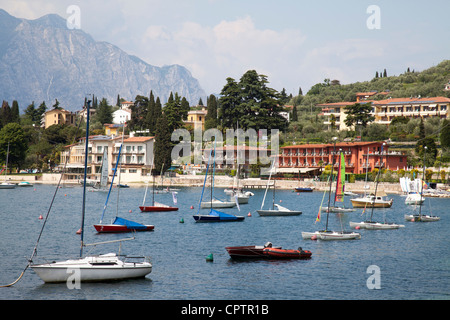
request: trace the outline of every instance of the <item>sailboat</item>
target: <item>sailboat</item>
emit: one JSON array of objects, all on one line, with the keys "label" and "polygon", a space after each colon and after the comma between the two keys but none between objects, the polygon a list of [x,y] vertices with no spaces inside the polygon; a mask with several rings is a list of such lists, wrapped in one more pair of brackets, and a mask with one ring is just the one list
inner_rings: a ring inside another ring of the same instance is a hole
[{"label": "sailboat", "polygon": [[225,189],[224,192],[230,196],[230,201],[234,201],[236,197],[238,202],[240,204],[247,204],[249,201],[250,197],[254,195],[255,194],[249,191],[243,191],[239,184],[240,179],[239,178],[240,165],[238,163],[237,165],[237,170],[235,178],[236,183],[236,187],[232,186],[234,187],[230,189]]},{"label": "sailboat", "polygon": [[[210,157],[214,151],[213,171],[211,175],[210,174],[211,179],[210,190],[210,199],[207,201],[203,201],[203,196],[200,203],[200,208],[232,208],[236,206],[237,204],[234,197],[231,198],[230,201],[226,201],[213,197],[214,186],[215,164],[215,151],[211,150]],[[207,176],[207,172],[206,174],[203,188],[205,186]],[[210,158],[208,161],[208,165],[209,167],[209,162]]]},{"label": "sailboat", "polygon": [[[393,199],[387,199],[387,194],[383,191],[376,190],[374,191],[364,192],[364,196],[360,197],[352,198],[351,201],[353,208],[364,208],[368,207],[383,208],[390,208],[393,203]],[[364,188],[368,190],[367,180],[369,165],[368,159],[369,157],[369,147],[367,151],[366,164],[366,173],[365,184]]]},{"label": "sailboat", "polygon": [[[85,212],[86,182],[83,185],[83,198],[81,228],[81,236],[80,257],[77,259],[71,259],[63,261],[35,264],[30,260],[30,266],[35,273],[46,283],[52,283],[65,282],[76,279],[81,282],[104,281],[118,280],[144,277],[152,271],[152,264],[148,261],[130,261],[125,257],[111,253],[100,255],[90,255],[83,257],[83,248],[86,246],[94,246],[100,244],[125,241],[135,239],[133,238],[101,242],[92,244],[84,244],[84,222]],[[87,101],[87,108],[85,158],[84,171],[84,180],[86,180],[87,172],[88,147],[89,125],[89,109],[90,101]],[[32,258],[36,252],[37,248],[37,243],[32,254]],[[145,259],[145,257],[129,257],[134,259],[141,258]]]},{"label": "sailboat", "polygon": [[275,163],[276,160],[274,160],[272,166],[269,176],[269,177],[265,192],[262,202],[261,207],[261,209],[255,211],[261,216],[290,216],[301,215],[303,211],[297,211],[299,210],[294,211],[277,204],[275,204],[275,192],[276,188],[275,183],[275,179],[273,185],[273,190],[272,209],[263,209],[266,196],[268,189],[269,189],[271,176],[274,171]]},{"label": "sailboat", "polygon": [[334,204],[332,207],[328,207],[330,206],[323,208],[330,212],[339,213],[352,212],[356,210],[356,209],[337,206],[336,207],[336,202],[344,202],[344,198],[345,194],[344,195],[345,183],[345,159],[342,150],[340,152],[340,157],[339,164],[338,173],[336,181],[336,187],[334,200]]},{"label": "sailboat", "polygon": [[[225,213],[214,209],[215,208],[213,200],[214,178],[214,172],[211,176],[211,197],[209,202],[202,202],[204,193],[204,191],[210,165],[210,162],[212,158],[212,154],[213,150],[211,150],[208,161],[203,187],[201,195],[199,207],[197,213],[193,217],[196,222],[225,222],[238,221],[242,221],[246,218],[243,216],[237,216],[230,214]],[[210,212],[207,214],[200,214],[200,209],[205,207],[202,206],[203,203],[209,203]],[[235,201],[233,205],[236,205]],[[215,160],[214,163],[215,166]]]},{"label": "sailboat", "polygon": [[[373,230],[378,230],[397,229],[401,227],[404,227],[404,225],[395,224],[395,223],[382,222],[372,221],[373,217],[374,207],[373,203],[372,203],[368,206],[372,209],[371,211],[370,220],[368,220],[360,222],[350,222],[350,227],[355,228],[361,228]],[[377,195],[377,186],[378,188],[379,177],[381,170],[383,166],[383,160],[381,157],[381,165],[380,169],[377,174],[374,194]],[[375,202],[376,201],[375,197],[373,197],[371,202]],[[383,154],[383,145],[381,148],[381,154]],[[363,213],[366,212],[364,208]]]},{"label": "sailboat", "polygon": [[96,182],[92,187],[91,191],[101,191],[105,192],[109,189],[107,188],[108,180],[108,161],[107,150],[105,147],[104,150],[102,160],[101,171],[100,182]]},{"label": "sailboat", "polygon": [[[405,220],[415,222],[430,222],[439,221],[441,217],[437,216],[433,216],[424,214],[422,214],[422,202],[421,202],[417,205],[419,205],[419,213],[417,214],[405,214],[404,216]],[[428,147],[424,146],[423,168],[423,174],[421,186],[421,190],[419,194],[420,194],[421,198],[423,198],[423,193],[425,182],[425,155],[427,148]]]},{"label": "sailboat", "polygon": [[9,141],[8,143],[7,152],[6,163],[6,167],[4,171],[5,173],[4,178],[5,176],[4,182],[0,183],[0,189],[13,189],[17,186],[14,184],[10,183],[6,181],[6,175],[8,166],[9,152]]},{"label": "sailboat", "polygon": [[[329,209],[327,212],[326,226],[324,230],[312,232],[302,232],[302,239],[309,239],[313,240],[317,239],[324,240],[350,240],[361,239],[361,235],[357,232],[347,231],[342,230],[340,231],[334,231],[328,230]],[[335,151],[334,149],[333,156],[331,173],[329,179],[330,183],[328,201],[328,209],[330,206],[331,195],[332,175],[333,177],[334,157]],[[319,208],[319,212],[317,217],[316,222],[320,221],[321,215],[322,203]],[[333,138],[334,141],[338,138]]]},{"label": "sailboat", "polygon": [[401,177],[400,180],[400,184],[403,192],[407,195],[405,199],[405,204],[410,205],[419,205],[423,203],[425,199],[420,191],[423,182],[422,179],[415,179],[412,181],[407,177]]},{"label": "sailboat", "polygon": [[178,211],[178,207],[172,207],[168,205],[160,203],[155,201],[155,177],[153,174],[153,178],[152,199],[152,205],[148,206],[145,205],[146,198],[148,187],[148,181],[146,185],[145,192],[143,202],[141,206],[139,206],[141,212],[161,212],[174,211]]},{"label": "sailboat", "polygon": [[[121,232],[144,231],[151,231],[154,229],[154,225],[145,225],[132,221],[116,216],[114,221],[110,224],[104,224],[103,221],[104,216],[113,185],[115,176],[116,176],[118,164],[120,163],[120,159],[123,142],[120,146],[116,164],[114,171],[112,180],[103,210],[101,218],[99,223],[94,225],[95,229],[100,233],[117,233]],[[117,188],[117,193],[120,193],[120,188]]]}]

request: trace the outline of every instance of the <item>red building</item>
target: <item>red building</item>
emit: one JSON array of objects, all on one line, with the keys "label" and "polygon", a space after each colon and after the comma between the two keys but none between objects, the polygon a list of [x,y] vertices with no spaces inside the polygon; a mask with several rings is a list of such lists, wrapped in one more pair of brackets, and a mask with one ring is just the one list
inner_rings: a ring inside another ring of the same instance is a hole
[{"label": "red building", "polygon": [[[334,145],[333,143],[327,144],[308,144],[282,147],[279,157],[279,168],[294,168],[298,171],[302,168],[316,169],[333,163],[333,156],[335,156],[334,163],[337,168],[339,151],[342,150],[344,154],[347,173],[366,173],[367,162],[369,171],[371,171],[375,168],[379,168],[382,162],[386,164],[382,167],[392,170],[407,169],[407,156],[397,151],[389,151],[389,145],[385,144],[381,153],[383,142],[338,142]],[[334,154],[334,147],[336,151]]]}]

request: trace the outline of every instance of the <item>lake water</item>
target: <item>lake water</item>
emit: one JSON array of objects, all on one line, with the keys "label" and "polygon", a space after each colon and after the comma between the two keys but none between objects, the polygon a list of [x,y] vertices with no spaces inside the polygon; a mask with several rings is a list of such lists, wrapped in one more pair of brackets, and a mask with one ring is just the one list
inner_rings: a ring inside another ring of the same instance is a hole
[{"label": "lake water", "polygon": [[[309,300],[325,299],[346,300],[433,300],[450,298],[450,255],[449,240],[450,216],[449,211],[450,199],[428,198],[422,210],[441,216],[440,222],[418,223],[404,221],[403,214],[415,209],[404,204],[404,196],[392,195],[394,202],[392,209],[375,209],[374,219],[381,220],[385,217],[390,221],[404,224],[405,228],[394,230],[360,230],[362,240],[325,242],[301,239],[301,232],[318,230],[324,227],[325,212],[321,223],[314,225],[323,192],[297,193],[289,190],[279,191],[276,196],[277,202],[291,209],[303,209],[303,215],[288,217],[259,217],[255,210],[260,208],[264,190],[252,190],[255,194],[248,204],[242,204],[240,213],[236,208],[222,210],[247,217],[243,222],[219,223],[196,223],[192,217],[197,211],[201,188],[181,188],[177,195],[179,212],[141,213],[138,207],[142,202],[145,188],[121,189],[119,205],[115,195],[111,196],[104,222],[112,219],[118,210],[120,216],[141,223],[155,225],[155,231],[136,234],[136,240],[122,243],[123,253],[150,255],[154,270],[144,279],[108,283],[82,284],[80,290],[69,290],[65,284],[45,284],[30,268],[14,287],[0,288],[0,299],[7,300],[53,299],[68,300],[138,299],[161,300]],[[17,188],[13,190],[0,190],[1,227],[0,232],[0,286],[14,282],[25,267],[35,244],[44,221],[37,218],[46,215],[55,189],[54,185],[35,185],[35,188]],[[38,247],[38,257],[62,260],[79,255],[80,236],[76,234],[81,221],[82,187],[59,189],[48,221]],[[312,259],[306,260],[237,262],[230,259],[225,246],[262,245],[268,241],[277,246],[293,249],[300,247],[312,251]],[[122,234],[97,234],[92,224],[99,222],[107,193],[89,192],[86,200],[85,242],[89,243],[128,237]],[[329,220],[330,229],[340,230],[341,221],[347,231],[349,221],[361,221],[361,209],[355,212],[340,215],[331,214]],[[367,269],[375,264],[379,269],[380,289],[368,289],[367,280],[375,274]],[[93,253],[117,252],[118,244],[109,244],[98,247]],[[172,205],[172,194],[157,194],[155,200]],[[225,197],[223,189],[217,189],[215,195]],[[212,252],[214,262],[206,262],[206,258]],[[271,194],[266,201],[271,202]]]}]

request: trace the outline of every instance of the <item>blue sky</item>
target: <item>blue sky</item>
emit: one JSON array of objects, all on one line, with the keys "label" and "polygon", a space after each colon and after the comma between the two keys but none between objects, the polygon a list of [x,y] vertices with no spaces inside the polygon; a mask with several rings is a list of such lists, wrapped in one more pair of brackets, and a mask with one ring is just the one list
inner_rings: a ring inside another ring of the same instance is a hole
[{"label": "blue sky", "polygon": [[[49,13],[56,13],[65,18],[71,16],[66,12],[69,5],[77,5],[80,9],[81,28],[99,41],[107,41],[153,65],[159,66],[175,64],[186,66],[199,81],[207,94],[220,92],[228,77],[239,79],[246,70],[253,69],[268,76],[269,85],[279,91],[284,88],[290,93],[296,94],[300,86],[304,93],[313,85],[327,78],[340,80],[342,84],[370,80],[376,72],[386,68],[389,75],[397,75],[404,72],[408,67],[420,71],[449,58],[450,48],[449,34],[450,30],[450,0],[413,1],[397,0],[393,1],[369,0],[316,1],[218,0],[190,0],[186,1],[164,0],[46,0],[0,0],[0,7],[16,17],[34,19]],[[372,5],[378,6],[380,15],[379,29],[369,29],[366,22],[374,13],[367,13],[367,8]]]}]

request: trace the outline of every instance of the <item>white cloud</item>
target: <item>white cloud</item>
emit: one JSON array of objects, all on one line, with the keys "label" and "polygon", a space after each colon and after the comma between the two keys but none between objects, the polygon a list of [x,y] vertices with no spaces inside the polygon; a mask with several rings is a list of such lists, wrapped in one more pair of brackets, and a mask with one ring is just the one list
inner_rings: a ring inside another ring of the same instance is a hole
[{"label": "white cloud", "polygon": [[233,21],[222,21],[213,27],[209,27],[193,22],[184,22],[179,29],[171,31],[162,26],[149,26],[146,31],[142,40],[143,47],[153,50],[142,50],[147,53],[144,59],[150,63],[156,64],[166,61],[183,65],[189,68],[195,77],[197,77],[207,93],[220,92],[228,77],[232,77],[238,80],[243,73],[250,69],[255,69],[258,73],[267,75],[269,82],[276,79],[281,84],[285,73],[289,73],[291,69],[289,63],[299,54],[306,37],[297,30],[286,30],[278,31],[267,29],[258,29],[251,18],[247,16]]}]

